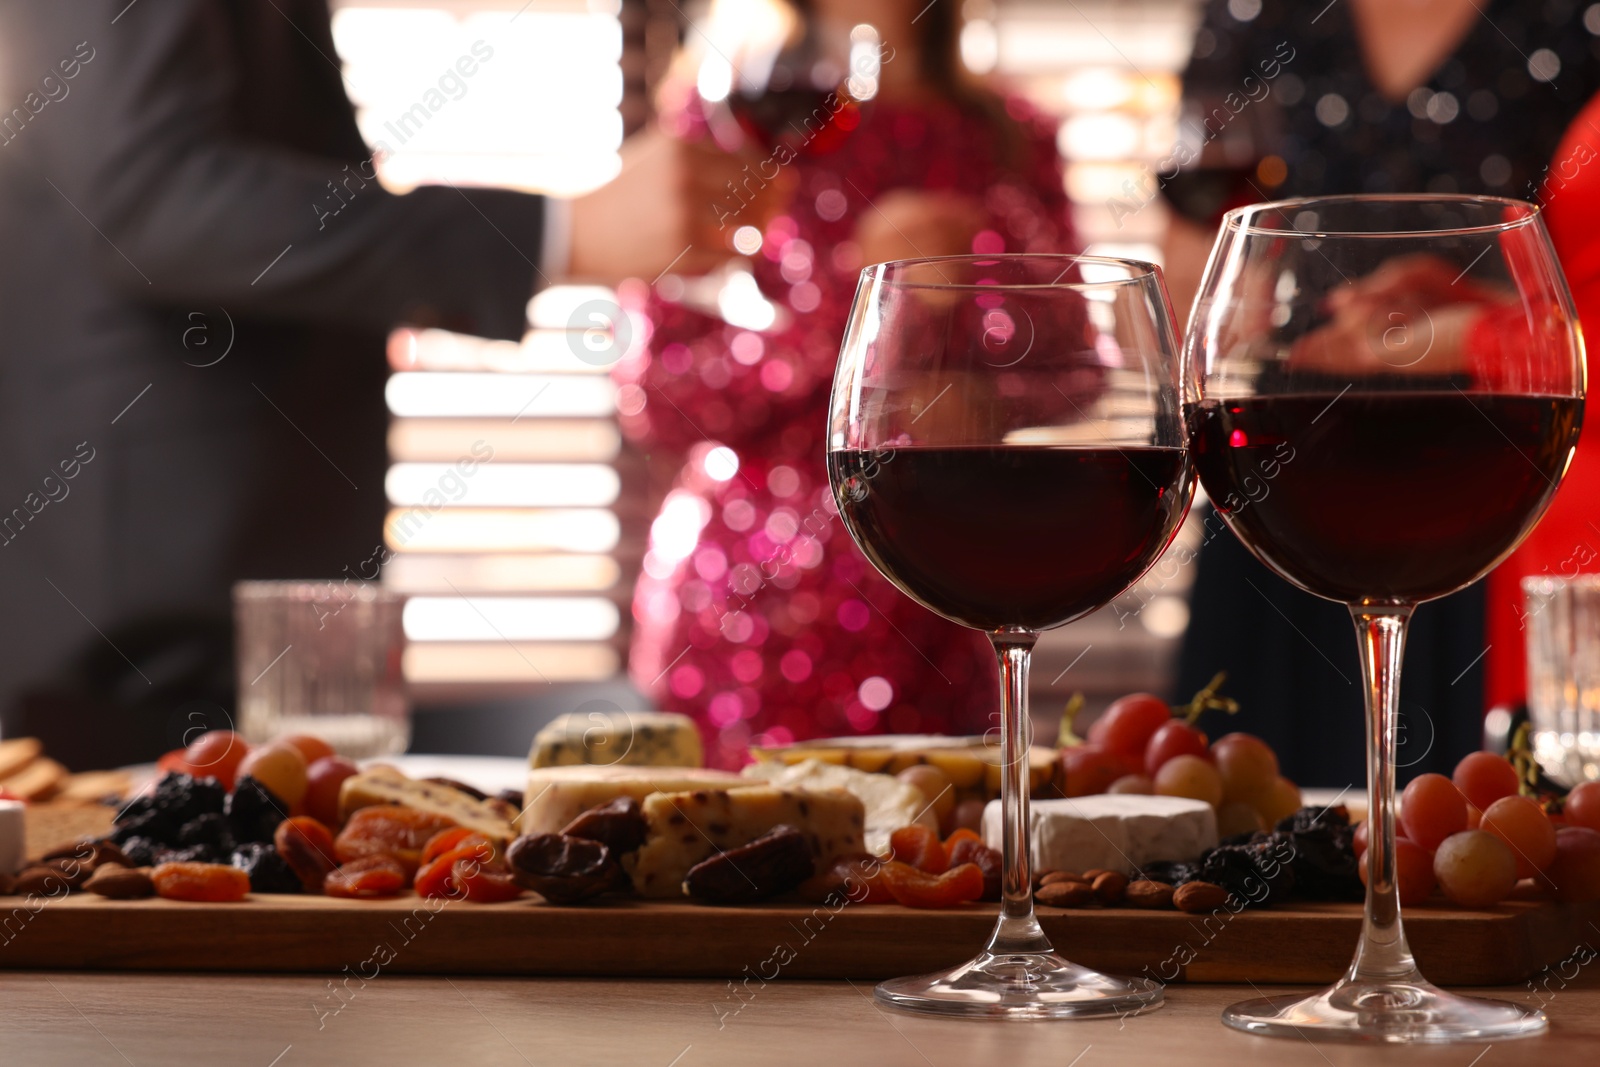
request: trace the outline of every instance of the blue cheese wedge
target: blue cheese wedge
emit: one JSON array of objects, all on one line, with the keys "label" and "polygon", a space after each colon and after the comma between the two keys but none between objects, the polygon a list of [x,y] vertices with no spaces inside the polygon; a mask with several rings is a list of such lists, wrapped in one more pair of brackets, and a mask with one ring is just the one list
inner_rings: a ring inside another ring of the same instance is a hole
[{"label": "blue cheese wedge", "polygon": [[355,810],[372,805],[396,804],[452,819],[459,825],[475,830],[495,841],[504,842],[514,836],[515,806],[498,799],[479,800],[467,793],[448,785],[411,779],[395,768],[378,764],[348,778],[341,785],[339,801],[341,819],[347,819]]},{"label": "blue cheese wedge", "polygon": [[574,765],[615,766],[699,767],[704,763],[701,737],[692,719],[680,714],[637,711],[604,712],[563,714],[542,728],[535,736],[530,754],[531,768]]},{"label": "blue cheese wedge", "polygon": [[730,772],[697,768],[667,767],[658,768],[619,765],[606,767],[588,766],[567,766],[530,769],[520,824],[521,832],[526,834],[559,832],[577,816],[593,807],[628,796],[642,803],[651,793],[688,791],[739,785],[745,780]]},{"label": "blue cheese wedge", "polygon": [[778,787],[813,789],[843,788],[858,797],[865,808],[865,849],[876,854],[888,854],[890,834],[895,830],[909,825],[921,825],[937,833],[939,829],[937,817],[921,791],[889,775],[864,772],[845,766],[813,760],[807,760],[794,765],[763,761],[747,766],[742,773],[747,777],[764,780]]},{"label": "blue cheese wedge", "polygon": [[[1214,810],[1202,801],[1162,796],[1106,794],[1064,799],[1030,801],[1032,859],[1035,871],[1060,870],[1079,872],[1097,867],[1132,875],[1143,865],[1157,861],[1193,861],[1218,842]],[[985,808],[983,824],[985,842],[992,848],[1001,849],[1001,802],[993,801]]]},{"label": "blue cheese wedge", "polygon": [[691,867],[717,853],[745,845],[781,824],[794,827],[805,836],[819,869],[838,857],[862,852],[865,812],[861,799],[843,789],[812,790],[759,785],[649,794],[641,804],[649,829],[646,841],[639,851],[623,860],[638,895],[657,898],[683,895],[682,883]]}]

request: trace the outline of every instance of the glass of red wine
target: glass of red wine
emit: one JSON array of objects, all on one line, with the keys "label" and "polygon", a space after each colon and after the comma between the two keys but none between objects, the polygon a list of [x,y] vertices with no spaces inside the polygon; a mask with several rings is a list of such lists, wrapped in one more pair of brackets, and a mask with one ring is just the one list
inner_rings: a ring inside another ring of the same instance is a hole
[{"label": "glass of red wine", "polygon": [[1347,605],[1354,620],[1365,684],[1370,835],[1365,920],[1354,962],[1339,983],[1310,997],[1267,997],[1233,1005],[1222,1016],[1227,1025],[1263,1035],[1400,1043],[1491,1039],[1536,1033],[1547,1026],[1543,1013],[1520,1005],[1450,995],[1427,982],[1416,967],[1402,928],[1396,872],[1395,779],[1397,705],[1407,623],[1416,605],[1467,587],[1505,558],[1539,520],[1563,475],[1579,434],[1584,394],[1583,348],[1572,301],[1536,206],[1487,196],[1334,196],[1254,205],[1226,213],[1192,315],[1185,347],[1185,412],[1192,455],[1207,494],[1236,536],[1270,569],[1305,591]]},{"label": "glass of red wine", "polygon": [[1159,269],[1138,261],[1083,256],[1007,255],[907,260],[864,270],[840,354],[831,400],[828,467],[837,506],[854,540],[880,572],[921,606],[989,636],[1000,667],[1003,904],[990,941],[977,957],[949,971],[885,982],[875,990],[878,1000],[905,1009],[955,1017],[1044,1018],[1138,1013],[1161,1005],[1163,987],[1149,979],[1107,977],[1055,954],[1033,911],[1027,755],[1031,732],[1027,705],[1029,657],[1039,631],[1073,621],[1108,603],[1136,582],[1170,542],[1187,511],[1194,486],[1183,433],[1177,341]]}]

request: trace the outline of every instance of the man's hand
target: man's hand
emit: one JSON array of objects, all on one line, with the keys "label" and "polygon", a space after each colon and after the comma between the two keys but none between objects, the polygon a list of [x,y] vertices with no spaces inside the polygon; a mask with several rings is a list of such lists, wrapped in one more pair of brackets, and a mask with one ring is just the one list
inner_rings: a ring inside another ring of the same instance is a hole
[{"label": "man's hand", "polygon": [[731,242],[735,229],[746,224],[761,228],[787,199],[793,176],[772,160],[732,155],[706,143],[686,143],[653,126],[623,144],[621,173],[610,183],[572,202],[572,241],[569,272],[573,279],[614,285],[628,277],[652,279],[668,268],[689,275],[709,272],[736,254]]}]

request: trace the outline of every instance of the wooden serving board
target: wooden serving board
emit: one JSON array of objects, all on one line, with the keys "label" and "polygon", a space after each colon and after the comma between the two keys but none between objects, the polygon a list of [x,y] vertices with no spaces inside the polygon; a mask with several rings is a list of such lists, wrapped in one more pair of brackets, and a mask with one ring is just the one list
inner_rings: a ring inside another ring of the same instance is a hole
[{"label": "wooden serving board", "polygon": [[[798,902],[717,909],[688,903],[619,901],[581,908],[552,906],[531,900],[495,905],[420,900],[413,896],[374,901],[263,895],[235,904],[103,900],[88,893],[57,900],[35,900],[32,913],[19,897],[0,900],[0,968],[348,973],[369,978],[380,972],[566,976],[696,977],[758,982],[777,978],[870,980],[949,967],[975,954],[993,923],[997,905],[971,905],[943,911],[919,911],[892,905],[846,905],[836,912]],[[1078,910],[1040,909],[1041,922],[1058,949],[1077,962],[1111,972],[1203,983],[1330,983],[1346,969],[1360,930],[1359,904],[1305,904],[1236,914],[1197,915],[1115,908]],[[1600,937],[1600,905],[1508,902],[1489,912],[1430,907],[1406,910],[1406,929],[1420,966],[1434,982],[1447,985],[1501,985],[1521,982]]]}]

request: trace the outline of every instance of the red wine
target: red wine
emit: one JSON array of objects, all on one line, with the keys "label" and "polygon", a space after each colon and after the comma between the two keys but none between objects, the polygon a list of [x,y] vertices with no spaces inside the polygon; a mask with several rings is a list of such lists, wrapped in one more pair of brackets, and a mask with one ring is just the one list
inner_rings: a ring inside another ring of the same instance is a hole
[{"label": "red wine", "polygon": [[768,152],[784,146],[798,155],[822,155],[836,150],[860,123],[859,105],[841,91],[804,87],[770,88],[758,94],[747,95],[736,92],[729,95],[727,105],[741,129]]},{"label": "red wine", "polygon": [[907,594],[940,615],[967,626],[987,630],[1019,626],[1038,630],[1069,622],[1113,600],[1142,575],[1170,542],[1188,507],[1192,482],[1183,449],[1159,448],[995,447],[904,447],[879,453],[847,449],[829,453],[829,470],[841,513],[854,539],[879,570]]},{"label": "red wine", "polygon": [[1541,516],[1578,438],[1583,402],[1574,398],[1459,393],[1351,393],[1207,400],[1186,411],[1192,453],[1205,490],[1245,545],[1278,574],[1311,593],[1342,602],[1415,602],[1443,596],[1474,582],[1508,554]]}]

